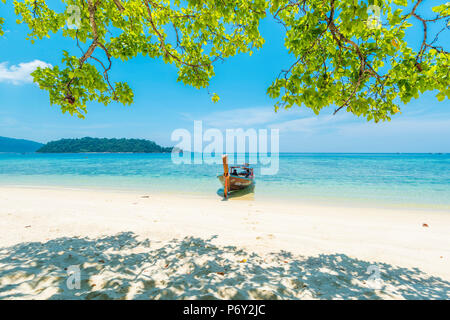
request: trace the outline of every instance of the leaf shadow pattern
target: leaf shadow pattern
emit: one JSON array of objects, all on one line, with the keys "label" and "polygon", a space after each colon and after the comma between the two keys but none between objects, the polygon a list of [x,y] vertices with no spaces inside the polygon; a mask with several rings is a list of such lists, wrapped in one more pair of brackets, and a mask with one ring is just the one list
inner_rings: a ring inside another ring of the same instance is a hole
[{"label": "leaf shadow pattern", "polygon": [[[129,231],[117,235],[95,238],[62,237],[46,242],[31,242],[0,248],[0,299],[387,299],[393,298],[410,299],[450,299],[450,283],[440,278],[428,275],[416,268],[410,269],[377,262],[383,284],[377,290],[370,286],[368,268],[374,263],[356,259],[343,254],[325,254],[309,257],[299,256],[284,251],[261,255],[231,246],[218,246],[213,244],[214,238],[205,239],[190,237],[163,242],[146,240],[140,241],[136,235]],[[80,266],[80,289],[69,289],[67,283],[68,275],[67,268],[74,265]]]}]

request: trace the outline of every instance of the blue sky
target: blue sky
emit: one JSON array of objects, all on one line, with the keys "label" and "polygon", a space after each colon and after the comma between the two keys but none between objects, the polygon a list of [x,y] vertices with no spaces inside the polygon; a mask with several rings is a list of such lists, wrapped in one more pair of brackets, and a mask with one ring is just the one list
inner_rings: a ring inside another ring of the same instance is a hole
[{"label": "blue sky", "polygon": [[[118,137],[151,139],[162,145],[175,145],[170,139],[171,132],[179,127],[193,131],[193,120],[203,120],[205,127],[230,128],[280,128],[280,151],[289,152],[450,152],[450,104],[448,100],[439,103],[431,91],[402,107],[402,112],[390,122],[373,124],[343,111],[332,117],[333,107],[326,110],[319,116],[314,115],[309,109],[296,107],[289,110],[281,110],[275,115],[273,107],[275,101],[266,96],[266,89],[282,69],[293,61],[284,48],[283,29],[269,17],[263,20],[260,30],[266,41],[265,46],[251,56],[239,55],[216,65],[216,75],[211,82],[210,91],[219,93],[221,99],[219,103],[213,104],[206,90],[198,90],[176,82],[177,72],[174,66],[166,65],[162,61],[139,57],[127,62],[115,61],[109,77],[114,81],[127,81],[135,92],[135,104],[126,107],[114,103],[107,107],[94,103],[88,105],[88,113],[85,120],[61,113],[59,106],[50,106],[47,94],[29,80],[28,74],[38,63],[60,64],[63,48],[74,54],[79,54],[73,41],[58,36],[31,44],[25,40],[27,29],[24,25],[16,25],[12,6],[0,4],[0,15],[6,18],[6,35],[0,38],[0,136],[28,139],[43,142],[63,138],[91,136],[96,137]],[[408,41],[419,44],[422,32],[415,26],[408,35]],[[422,11],[428,8],[425,1]]]}]

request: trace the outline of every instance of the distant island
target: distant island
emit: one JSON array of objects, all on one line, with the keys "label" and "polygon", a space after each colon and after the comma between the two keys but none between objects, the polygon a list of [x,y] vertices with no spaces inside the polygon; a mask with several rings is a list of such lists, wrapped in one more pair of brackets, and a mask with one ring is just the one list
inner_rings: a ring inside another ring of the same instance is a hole
[{"label": "distant island", "polygon": [[21,139],[17,139],[4,137],[0,137],[0,152],[23,153],[33,153],[43,146],[43,144],[41,143],[36,142],[28,140]]},{"label": "distant island", "polygon": [[36,151],[39,153],[168,153],[172,152],[173,147],[163,147],[150,140],[140,139],[114,139],[85,137],[80,139],[63,139],[56,141],[49,142]]}]

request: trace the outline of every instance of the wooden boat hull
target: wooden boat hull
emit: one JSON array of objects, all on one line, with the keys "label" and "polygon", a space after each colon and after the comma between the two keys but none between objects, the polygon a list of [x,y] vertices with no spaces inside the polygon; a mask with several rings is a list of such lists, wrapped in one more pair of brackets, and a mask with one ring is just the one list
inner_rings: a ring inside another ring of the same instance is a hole
[{"label": "wooden boat hull", "polygon": [[[230,175],[229,178],[230,184],[229,189],[230,191],[243,189],[253,185],[254,184],[254,180],[252,179]],[[225,185],[225,180],[223,175],[219,175],[218,178],[223,186]]]}]

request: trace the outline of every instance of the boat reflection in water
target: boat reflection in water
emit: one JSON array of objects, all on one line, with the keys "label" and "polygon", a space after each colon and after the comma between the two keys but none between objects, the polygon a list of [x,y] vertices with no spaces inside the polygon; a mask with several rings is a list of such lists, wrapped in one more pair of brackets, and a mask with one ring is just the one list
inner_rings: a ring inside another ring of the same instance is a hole
[{"label": "boat reflection in water", "polygon": [[[249,200],[253,201],[254,200],[255,192],[255,186],[254,184],[250,186],[242,189],[236,190],[233,191],[228,193],[227,197],[228,199],[239,200]],[[217,193],[220,197],[224,195],[224,188],[217,189]]]}]

